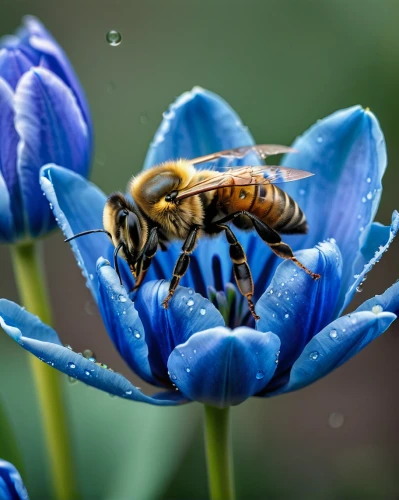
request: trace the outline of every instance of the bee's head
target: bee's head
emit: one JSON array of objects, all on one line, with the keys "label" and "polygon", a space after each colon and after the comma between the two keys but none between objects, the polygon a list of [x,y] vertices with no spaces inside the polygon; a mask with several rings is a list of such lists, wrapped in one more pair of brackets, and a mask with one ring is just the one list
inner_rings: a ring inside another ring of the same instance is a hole
[{"label": "bee's head", "polygon": [[115,248],[122,242],[123,246],[121,250],[127,261],[135,260],[139,252],[143,246],[147,236],[147,225],[139,210],[133,204],[129,202],[123,194],[119,193],[114,193],[108,199],[105,205],[103,213],[103,221],[104,229],[110,233]]}]

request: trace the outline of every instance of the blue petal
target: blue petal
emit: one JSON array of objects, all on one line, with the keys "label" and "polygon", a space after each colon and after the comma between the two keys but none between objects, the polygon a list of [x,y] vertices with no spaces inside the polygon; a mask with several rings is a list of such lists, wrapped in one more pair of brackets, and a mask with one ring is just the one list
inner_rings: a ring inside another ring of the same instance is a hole
[{"label": "blue petal", "polygon": [[174,405],[183,402],[182,398],[173,392],[168,395],[150,397],[143,394],[123,376],[119,374],[97,365],[80,355],[63,346],[55,331],[43,323],[36,317],[14,303],[1,298],[0,303],[0,325],[4,331],[24,348],[46,363],[58,370],[87,384],[107,392],[124,398],[156,405]]},{"label": "blue petal", "polygon": [[100,258],[97,265],[97,269],[99,282],[99,304],[101,313],[112,341],[123,358],[136,373],[142,378],[148,382],[156,385],[157,383],[152,374],[148,359],[148,349],[145,338],[145,333],[144,328],[133,303],[130,299],[124,287],[120,285],[118,276],[114,270],[105,259]]},{"label": "blue petal", "polygon": [[3,177],[0,172],[0,242],[5,243],[10,243],[14,241],[14,229],[13,216],[11,210],[11,206],[9,193]]},{"label": "blue petal", "polygon": [[26,490],[21,477],[19,473],[15,467],[10,463],[4,460],[0,459],[0,500],[28,500],[28,494]]},{"label": "blue petal", "polygon": [[253,138],[236,113],[222,98],[215,94],[196,86],[192,91],[186,92],[179,97],[166,113],[150,147],[145,161],[144,168],[148,168],[168,160],[182,158],[190,159],[207,154],[235,147],[250,145],[254,143]]},{"label": "blue petal", "polygon": [[368,311],[363,311],[339,318],[326,327],[309,342],[293,366],[287,383],[269,394],[271,396],[296,390],[306,386],[316,381],[344,363],[359,352],[373,340],[383,333],[396,318],[395,314],[385,312],[376,314]]},{"label": "blue petal", "polygon": [[279,338],[271,332],[266,333],[258,332],[252,329],[243,327],[232,330],[222,327],[218,327],[197,333],[192,336],[183,344],[176,347],[171,354],[168,361],[168,367],[171,379],[185,396],[193,400],[221,408],[239,404],[262,390],[270,380],[275,372],[280,344]]},{"label": "blue petal", "polygon": [[369,234],[353,267],[356,273],[350,281],[350,285],[348,289],[343,289],[341,293],[340,310],[343,311],[350,303],[356,291],[356,288],[366,279],[366,275],[381,258],[388,249],[399,229],[399,214],[396,210],[392,216],[392,221],[391,226],[384,226],[380,224],[374,223],[371,227]]},{"label": "blue petal", "polygon": [[381,195],[381,179],[386,167],[386,151],[384,137],[377,120],[371,112],[363,110],[359,105],[335,113],[319,121],[302,136],[295,141],[294,146],[300,153],[287,156],[283,163],[289,167],[305,169],[317,175],[300,182],[288,183],[284,188],[300,205],[307,217],[309,225],[308,236],[292,238],[294,248],[308,248],[328,237],[335,238],[341,250],[343,263],[343,285],[345,289],[352,280],[354,272],[353,267],[360,250],[364,243],[378,207]]},{"label": "blue petal", "polygon": [[[53,165],[48,165],[41,170],[41,187],[52,207],[56,218],[60,227],[67,238],[80,232],[92,229],[99,229],[103,228],[102,215],[106,200],[106,196],[94,185],[81,176],[64,168]],[[70,241],[70,243],[78,263],[86,278],[87,284],[98,303],[98,283],[96,269],[96,263],[99,257],[107,254],[109,248],[113,246],[106,235],[102,233],[96,233]]]},{"label": "blue petal", "polygon": [[18,169],[23,201],[31,235],[36,236],[44,234],[55,225],[54,219],[41,192],[39,182],[39,170],[45,164],[52,162],[56,163],[84,175],[88,175],[89,161],[89,147],[87,126],[82,117],[81,112],[72,93],[61,80],[50,72],[42,68],[35,68],[24,74],[17,87],[15,95],[15,125],[21,139],[18,148]]},{"label": "blue petal", "polygon": [[391,312],[397,315],[399,314],[399,281],[396,281],[396,283],[386,290],[382,295],[378,295],[364,302],[356,311],[371,311],[377,314],[383,311],[387,312]]},{"label": "blue petal", "polygon": [[199,294],[183,287],[178,287],[173,297],[170,301],[168,310],[163,308],[162,303],[168,294],[169,282],[153,281],[145,284],[139,289],[135,303],[140,318],[144,326],[149,353],[149,360],[153,374],[161,381],[168,384],[170,383],[167,373],[167,362],[170,354],[176,346],[184,342],[192,335],[197,332],[218,326],[224,326],[224,321],[218,310],[206,299]]},{"label": "blue petal", "polygon": [[4,79],[13,89],[15,89],[20,78],[26,72],[32,67],[32,62],[26,54],[18,48],[2,48],[0,51],[0,77]]},{"label": "blue petal", "polygon": [[256,304],[256,310],[261,319],[257,323],[256,328],[261,331],[273,331],[281,339],[281,354],[277,374],[283,374],[298,357],[310,339],[333,319],[340,290],[342,269],[341,255],[337,246],[331,242],[324,242],[312,249],[298,252],[297,257],[306,267],[314,272],[321,274],[321,278],[316,282],[307,274],[290,261],[286,261],[279,265],[269,287]]}]

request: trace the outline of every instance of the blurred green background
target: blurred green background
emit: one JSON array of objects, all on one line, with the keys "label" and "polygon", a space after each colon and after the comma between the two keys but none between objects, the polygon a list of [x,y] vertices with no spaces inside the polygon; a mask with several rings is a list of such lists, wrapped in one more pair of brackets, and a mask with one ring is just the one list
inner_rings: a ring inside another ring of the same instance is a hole
[{"label": "blurred green background", "polygon": [[[26,13],[38,16],[65,49],[81,80],[92,111],[96,135],[92,179],[106,192],[124,188],[130,176],[141,168],[147,148],[169,104],[182,92],[199,85],[219,93],[235,108],[258,142],[290,144],[294,138],[318,119],[342,107],[358,104],[369,107],[378,117],[386,136],[389,162],[378,220],[388,225],[393,209],[398,208],[399,117],[399,2],[395,0],[197,1],[1,0],[0,35],[12,32]],[[297,393],[269,400],[251,400],[233,410],[235,461],[239,499],[396,499],[399,495],[398,401],[399,359],[398,326],[394,326],[358,356],[326,378]],[[199,499],[207,497],[200,405],[176,409],[162,409],[121,401],[87,387],[65,381],[72,441],[83,499]],[[114,350],[69,249],[58,232],[44,242],[44,253],[57,331],[76,351],[91,347],[100,359],[141,385]],[[51,498],[39,414],[25,353],[4,335],[0,335],[0,398],[21,450],[23,475],[32,499]],[[395,243],[369,278],[351,308],[368,297],[381,292],[399,277],[399,243]],[[8,248],[0,247],[0,296],[18,301]],[[110,47],[104,38],[111,28],[120,31],[123,41],[119,47]],[[0,440],[0,455],[7,457],[7,442]]]}]

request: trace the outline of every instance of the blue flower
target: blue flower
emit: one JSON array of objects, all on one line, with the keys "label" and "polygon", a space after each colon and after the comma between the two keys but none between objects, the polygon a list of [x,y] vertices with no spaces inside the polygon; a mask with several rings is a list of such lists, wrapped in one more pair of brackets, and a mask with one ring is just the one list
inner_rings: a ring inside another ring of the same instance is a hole
[{"label": "blue flower", "polygon": [[4,460],[0,460],[0,500],[28,500],[28,495],[20,475],[16,468],[10,463]]},{"label": "blue flower", "polygon": [[[256,285],[256,310],[261,318],[255,326],[245,302],[234,287],[228,247],[223,238],[201,239],[194,253],[190,268],[166,310],[160,305],[166,294],[173,266],[180,251],[181,242],[171,244],[166,252],[158,251],[145,282],[134,297],[127,292],[133,288],[132,276],[125,262],[120,259],[123,287],[110,263],[113,248],[105,234],[97,233],[71,241],[72,248],[98,306],[112,340],[123,358],[140,377],[164,391],[152,396],[145,396],[125,378],[64,347],[55,332],[15,304],[4,300],[0,301],[1,324],[8,334],[33,354],[63,372],[98,388],[126,398],[158,405],[178,404],[194,400],[220,407],[239,404],[251,396],[272,396],[304,387],[341,365],[389,327],[399,310],[399,282],[383,294],[367,301],[351,314],[342,315],[366,275],[386,250],[399,229],[399,214],[394,212],[390,228],[373,222],[381,194],[381,179],[386,166],[386,155],[383,135],[374,114],[354,106],[321,120],[296,141],[294,146],[301,153],[287,156],[283,164],[314,172],[317,176],[283,186],[306,212],[310,228],[307,236],[292,236],[285,238],[308,268],[323,276],[317,283],[290,261],[281,262],[253,232],[236,232],[247,254]],[[201,89],[195,89],[180,97],[165,116],[147,155],[145,168],[172,158],[197,156],[220,150],[251,144],[253,139],[236,114],[219,96]],[[98,188],[75,173],[54,165],[42,169],[42,187],[66,236],[102,227],[102,213],[106,197]]]},{"label": "blue flower", "polygon": [[56,225],[47,201],[42,194],[39,182],[39,170],[45,163],[54,162],[87,177],[91,157],[92,127],[87,102],[76,76],[64,52],[40,22],[32,17],[25,17],[23,26],[18,29],[15,35],[3,37],[0,42],[0,242],[13,243],[44,235]]}]

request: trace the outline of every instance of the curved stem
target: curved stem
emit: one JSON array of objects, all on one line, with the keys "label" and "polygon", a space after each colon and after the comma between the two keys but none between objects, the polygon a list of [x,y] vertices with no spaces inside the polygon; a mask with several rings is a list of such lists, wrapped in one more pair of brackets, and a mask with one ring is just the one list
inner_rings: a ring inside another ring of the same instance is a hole
[{"label": "curved stem", "polygon": [[221,409],[209,406],[205,406],[205,443],[208,471],[208,480],[211,500],[234,500],[235,496],[231,440],[230,419],[230,413],[229,408]]},{"label": "curved stem", "polygon": [[[29,356],[35,384],[40,404],[41,413],[49,458],[55,496],[58,500],[69,500],[77,498],[71,452],[66,422],[66,414],[63,401],[61,382],[59,373],[33,356]],[[39,316],[42,321],[47,324],[52,324],[50,307],[38,250],[34,243],[25,243],[27,244],[14,245],[11,250],[16,279],[22,302],[28,311]]]}]

